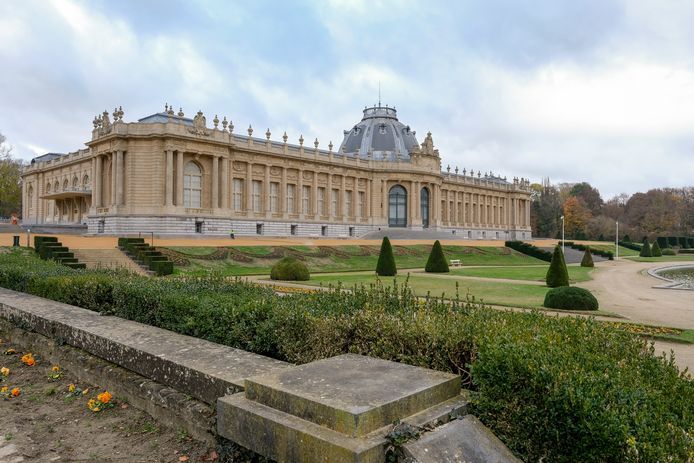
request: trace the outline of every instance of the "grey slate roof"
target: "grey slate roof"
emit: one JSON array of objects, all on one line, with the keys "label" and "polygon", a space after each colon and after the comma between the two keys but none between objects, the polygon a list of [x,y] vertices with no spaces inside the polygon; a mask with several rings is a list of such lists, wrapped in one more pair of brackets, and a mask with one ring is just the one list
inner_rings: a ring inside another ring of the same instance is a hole
[{"label": "grey slate roof", "polygon": [[415,132],[398,120],[395,108],[384,107],[380,105],[363,109],[363,119],[348,131],[344,130],[344,139],[338,152],[344,152],[355,156],[358,149],[360,158],[368,158],[369,150],[373,153],[372,158],[378,160],[382,159],[395,160],[399,152],[401,160],[410,160],[409,152],[418,143],[415,136]]}]

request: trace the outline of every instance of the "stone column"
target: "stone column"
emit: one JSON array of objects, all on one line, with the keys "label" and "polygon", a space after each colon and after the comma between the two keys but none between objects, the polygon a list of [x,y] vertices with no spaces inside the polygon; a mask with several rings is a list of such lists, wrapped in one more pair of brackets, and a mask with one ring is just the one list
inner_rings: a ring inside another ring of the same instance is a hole
[{"label": "stone column", "polygon": [[285,215],[288,211],[286,200],[287,196],[286,192],[287,188],[287,168],[282,167],[281,174],[281,179],[279,195],[279,211]]},{"label": "stone column", "polygon": [[102,200],[102,189],[103,161],[103,157],[97,154],[96,159],[95,176],[93,180],[93,189],[94,207],[97,208],[103,207]]},{"label": "stone column", "polygon": [[264,174],[264,178],[263,193],[264,191],[263,202],[264,206],[263,208],[265,215],[269,218],[271,214],[271,201],[270,196],[271,186],[270,175],[271,165],[265,165]]},{"label": "stone column", "polygon": [[110,205],[116,205],[116,178],[117,162],[115,152],[112,152],[110,156],[111,158],[111,180],[110,201]]},{"label": "stone column", "polygon": [[385,219],[387,224],[388,216],[388,210],[389,206],[388,204],[387,183],[385,180],[381,180],[381,210],[380,212],[382,219]]},{"label": "stone column", "polygon": [[176,206],[181,207],[183,206],[183,161],[184,153],[181,151],[177,151],[176,179],[175,193],[176,201]]},{"label": "stone column", "polygon": [[212,159],[212,163],[211,202],[211,207],[213,210],[219,208],[219,157],[213,154]]},{"label": "stone column", "polygon": [[343,221],[344,221],[346,216],[348,215],[348,211],[346,211],[346,177],[343,172],[343,174],[341,177],[341,181],[340,192],[338,198],[338,208]]},{"label": "stone column", "polygon": [[173,150],[166,150],[166,164],[165,193],[165,200],[164,202],[165,206],[171,206],[173,202],[173,174],[174,170],[173,161]]},{"label": "stone column", "polygon": [[225,210],[229,209],[229,162],[227,158],[222,157],[221,160],[222,180],[221,187],[221,208]]},{"label": "stone column", "polygon": [[334,218],[333,213],[336,217],[337,211],[332,211],[332,174],[327,173],[327,177],[326,192],[324,199],[324,204],[326,207],[328,212],[326,215],[330,218]]},{"label": "stone column", "polygon": [[318,210],[318,187],[319,189],[318,180],[318,172],[314,170],[313,175],[313,187],[311,191],[311,201],[312,207],[311,205],[312,210],[309,212],[315,215],[317,220],[317,218],[323,212]]},{"label": "stone column", "polygon": [[115,152],[115,191],[116,189],[115,205],[119,205],[123,204],[123,151],[119,150]]},{"label": "stone column", "polygon": [[297,169],[297,182],[295,198],[295,202],[298,206],[296,211],[302,218],[304,214],[303,207],[303,172],[301,169]]},{"label": "stone column", "polygon": [[252,193],[252,185],[253,181],[252,174],[252,163],[247,161],[246,182],[245,180],[246,194],[245,202],[246,204],[246,210],[249,215],[253,212]]},{"label": "stone column", "polygon": [[373,183],[372,179],[366,178],[365,197],[365,210],[364,217],[371,221],[372,212],[372,205],[371,203],[373,195],[372,193]]}]

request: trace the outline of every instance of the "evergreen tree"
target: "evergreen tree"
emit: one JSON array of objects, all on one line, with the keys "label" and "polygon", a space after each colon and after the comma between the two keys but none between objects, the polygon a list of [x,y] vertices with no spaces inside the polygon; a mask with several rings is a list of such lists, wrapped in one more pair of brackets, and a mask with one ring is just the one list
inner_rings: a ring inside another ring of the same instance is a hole
[{"label": "evergreen tree", "polygon": [[569,286],[569,282],[568,269],[567,269],[563,253],[560,245],[556,245],[546,277],[546,284],[550,287]]},{"label": "evergreen tree", "polygon": [[376,274],[380,276],[395,276],[397,272],[393,251],[388,237],[384,237],[382,243],[376,269]]},{"label": "evergreen tree", "polygon": [[592,258],[592,254],[589,247],[586,247],[581,263],[581,267],[594,267],[594,263]]},{"label": "evergreen tree", "polygon": [[662,253],[658,240],[655,240],[651,248],[651,253],[652,257],[661,257]]},{"label": "evergreen tree", "polygon": [[628,234],[625,234],[622,240],[623,242],[627,242],[627,243],[631,242],[631,240]]},{"label": "evergreen tree", "polygon": [[599,238],[598,236],[598,241],[605,241],[605,238],[603,233],[600,233]]},{"label": "evergreen tree", "polygon": [[439,241],[440,240],[436,240],[433,246],[426,264],[425,271],[431,273],[444,273],[449,272],[449,267],[441,245]]},{"label": "evergreen tree", "polygon": [[641,257],[651,257],[652,255],[651,249],[648,238],[646,236],[643,241],[643,245],[639,255]]}]

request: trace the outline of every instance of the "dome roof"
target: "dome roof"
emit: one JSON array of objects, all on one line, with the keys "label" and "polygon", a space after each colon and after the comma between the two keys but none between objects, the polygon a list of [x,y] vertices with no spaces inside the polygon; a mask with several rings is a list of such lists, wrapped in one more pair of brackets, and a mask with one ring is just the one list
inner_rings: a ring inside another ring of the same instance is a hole
[{"label": "dome roof", "polygon": [[372,159],[381,159],[396,160],[399,154],[401,160],[409,160],[412,148],[418,145],[414,131],[398,120],[395,108],[379,106],[370,107],[363,109],[363,119],[350,130],[344,130],[344,139],[338,152],[354,155],[358,155],[362,158],[368,158],[368,152],[372,152]]}]

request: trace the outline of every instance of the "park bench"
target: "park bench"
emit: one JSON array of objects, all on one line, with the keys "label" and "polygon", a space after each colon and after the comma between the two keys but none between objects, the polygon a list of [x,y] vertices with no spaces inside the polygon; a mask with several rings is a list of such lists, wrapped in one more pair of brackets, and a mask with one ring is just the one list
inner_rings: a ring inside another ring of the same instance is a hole
[{"label": "park bench", "polygon": [[450,265],[453,266],[461,266],[461,260],[459,259],[453,259],[450,261]]}]

